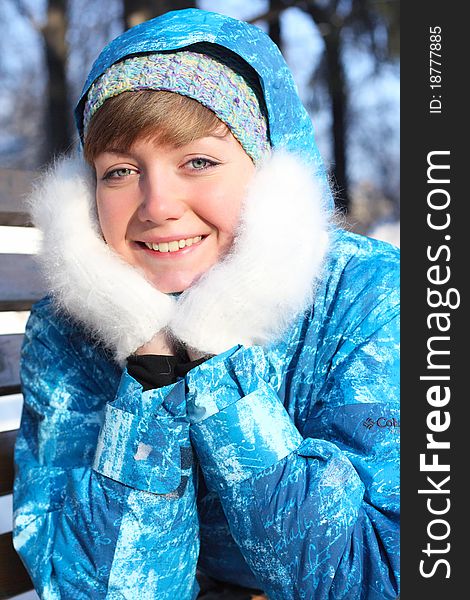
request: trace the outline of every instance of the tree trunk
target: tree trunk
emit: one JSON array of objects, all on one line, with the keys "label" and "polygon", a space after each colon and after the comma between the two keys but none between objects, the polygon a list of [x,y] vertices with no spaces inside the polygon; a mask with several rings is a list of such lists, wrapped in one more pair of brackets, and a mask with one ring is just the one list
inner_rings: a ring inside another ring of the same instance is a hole
[{"label": "tree trunk", "polygon": [[281,26],[280,23],[281,12],[284,7],[282,0],[270,0],[269,5],[269,14],[270,16],[268,20],[268,34],[272,40],[279,48],[282,51]]},{"label": "tree trunk", "polygon": [[124,26],[127,29],[140,23],[163,14],[172,10],[196,7],[196,0],[124,0]]},{"label": "tree trunk", "polygon": [[336,206],[347,214],[350,206],[350,199],[347,169],[346,136],[346,121],[347,97],[345,75],[341,57],[340,30],[332,28],[330,32],[324,36],[325,48],[328,71],[328,79],[327,83],[332,105],[332,121],[334,152],[334,175],[338,190],[336,198]]},{"label": "tree trunk", "polygon": [[66,0],[48,0],[48,21],[42,30],[45,46],[46,62],[48,73],[48,81],[46,117],[46,162],[56,155],[69,150],[71,143],[71,135],[69,123],[69,111],[67,93],[66,65],[68,52],[66,41],[67,22],[66,11]]}]

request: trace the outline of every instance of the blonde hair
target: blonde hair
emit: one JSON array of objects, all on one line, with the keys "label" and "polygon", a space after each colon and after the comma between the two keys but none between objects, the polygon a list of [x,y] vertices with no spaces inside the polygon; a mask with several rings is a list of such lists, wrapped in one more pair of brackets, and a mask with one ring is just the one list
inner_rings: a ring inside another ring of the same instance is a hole
[{"label": "blonde hair", "polygon": [[155,143],[164,144],[180,147],[207,135],[218,135],[222,137],[228,132],[228,128],[212,111],[193,99],[177,93],[159,90],[127,91],[107,100],[92,118],[84,142],[84,157],[89,164],[93,165],[95,159],[100,153],[110,150],[127,151],[137,139],[154,139]]}]

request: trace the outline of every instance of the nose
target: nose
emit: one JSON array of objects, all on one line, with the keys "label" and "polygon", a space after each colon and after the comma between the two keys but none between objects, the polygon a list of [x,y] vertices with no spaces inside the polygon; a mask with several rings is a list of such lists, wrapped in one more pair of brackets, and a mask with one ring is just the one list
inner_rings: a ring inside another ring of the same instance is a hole
[{"label": "nose", "polygon": [[183,189],[176,176],[167,170],[158,169],[157,171],[148,173],[140,179],[141,193],[141,202],[138,208],[137,215],[142,222],[151,222],[155,224],[160,224],[168,220],[176,220],[181,218],[186,210],[186,204],[183,197]]}]

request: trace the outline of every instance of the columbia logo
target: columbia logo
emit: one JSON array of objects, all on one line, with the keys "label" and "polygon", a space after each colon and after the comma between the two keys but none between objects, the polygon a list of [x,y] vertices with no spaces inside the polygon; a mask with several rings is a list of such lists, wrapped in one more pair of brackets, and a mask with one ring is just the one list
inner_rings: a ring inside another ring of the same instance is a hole
[{"label": "columbia logo", "polygon": [[398,419],[394,418],[379,417],[376,421],[370,417],[369,417],[361,423],[369,430],[376,426],[381,429],[386,428],[392,429],[396,430],[400,428],[400,422]]}]

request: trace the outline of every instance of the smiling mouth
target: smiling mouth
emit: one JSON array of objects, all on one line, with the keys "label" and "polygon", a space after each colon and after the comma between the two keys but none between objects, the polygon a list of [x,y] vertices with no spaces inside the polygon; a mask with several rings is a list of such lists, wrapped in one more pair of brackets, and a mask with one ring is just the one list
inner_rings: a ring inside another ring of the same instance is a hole
[{"label": "smiling mouth", "polygon": [[189,247],[200,242],[206,236],[197,236],[189,238],[167,242],[154,243],[148,242],[139,242],[139,245],[155,252],[162,253],[173,253]]}]

